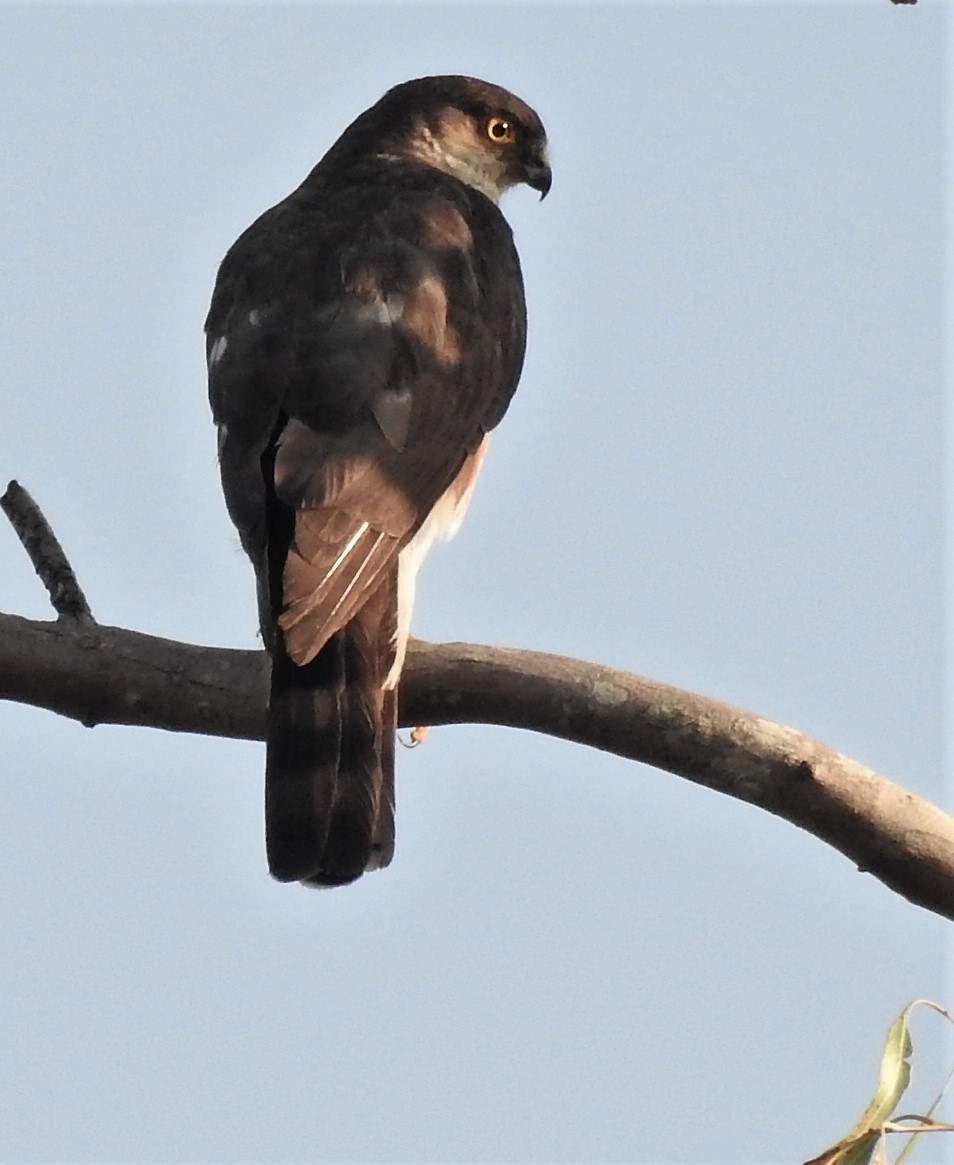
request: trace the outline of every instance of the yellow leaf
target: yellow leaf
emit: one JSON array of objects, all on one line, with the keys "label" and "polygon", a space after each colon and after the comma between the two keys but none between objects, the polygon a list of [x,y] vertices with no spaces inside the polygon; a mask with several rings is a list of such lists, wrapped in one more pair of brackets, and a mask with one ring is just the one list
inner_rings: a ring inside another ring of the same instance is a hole
[{"label": "yellow leaf", "polygon": [[908,1028],[910,1013],[915,1004],[910,1004],[895,1020],[889,1028],[882,1055],[876,1092],[864,1113],[850,1135],[857,1136],[880,1127],[892,1114],[910,1081],[910,1065],[908,1061],[913,1049]]},{"label": "yellow leaf", "polygon": [[914,1008],[922,1004],[931,1007],[950,1019],[945,1009],[927,1000],[916,1000],[907,1006],[889,1027],[882,1054],[876,1091],[865,1112],[849,1134],[819,1156],[804,1165],[869,1165],[882,1136],[882,1127],[889,1119],[910,1081],[910,1057],[913,1049],[909,1031],[909,1021]]}]

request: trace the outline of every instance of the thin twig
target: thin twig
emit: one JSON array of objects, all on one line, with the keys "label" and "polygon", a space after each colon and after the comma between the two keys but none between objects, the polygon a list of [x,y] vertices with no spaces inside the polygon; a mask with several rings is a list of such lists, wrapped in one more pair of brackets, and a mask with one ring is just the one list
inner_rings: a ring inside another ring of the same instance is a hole
[{"label": "thin twig", "polygon": [[93,615],[66,554],[39,507],[28,491],[12,479],[0,501],[0,507],[7,516],[25,549],[39,578],[47,590],[53,607],[59,617],[83,623],[93,621]]}]

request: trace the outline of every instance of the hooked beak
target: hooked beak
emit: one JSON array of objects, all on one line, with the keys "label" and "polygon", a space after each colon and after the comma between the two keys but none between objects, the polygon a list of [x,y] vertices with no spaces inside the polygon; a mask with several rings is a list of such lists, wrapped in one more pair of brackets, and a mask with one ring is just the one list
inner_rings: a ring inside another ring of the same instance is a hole
[{"label": "hooked beak", "polygon": [[541,201],[545,198],[551,188],[552,176],[548,155],[545,146],[528,158],[525,168],[525,176],[524,180],[528,186],[540,192]]}]

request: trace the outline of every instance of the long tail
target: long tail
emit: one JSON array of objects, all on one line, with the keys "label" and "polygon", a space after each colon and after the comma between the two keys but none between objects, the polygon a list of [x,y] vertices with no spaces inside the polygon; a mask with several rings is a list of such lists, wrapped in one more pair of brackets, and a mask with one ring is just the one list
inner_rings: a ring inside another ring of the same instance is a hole
[{"label": "long tail", "polygon": [[281,881],[299,880],[315,886],[343,885],[358,878],[364,871],[388,865],[394,849],[394,741],[397,706],[396,692],[383,687],[393,661],[396,606],[396,570],[389,575],[341,632],[336,633],[309,664],[299,667],[289,660],[280,641],[276,645],[273,661],[266,764],[266,842],[270,872]]}]

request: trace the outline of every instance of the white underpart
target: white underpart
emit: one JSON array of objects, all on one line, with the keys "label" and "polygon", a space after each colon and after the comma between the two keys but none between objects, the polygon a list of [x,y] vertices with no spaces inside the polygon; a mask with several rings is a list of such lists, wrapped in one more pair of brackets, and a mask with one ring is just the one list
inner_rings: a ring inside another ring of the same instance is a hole
[{"label": "white underpart", "polygon": [[449,540],[458,532],[470,502],[477,475],[476,473],[467,490],[456,498],[449,492],[440,498],[410,542],[402,549],[398,557],[398,606],[397,629],[395,638],[396,656],[385,682],[385,688],[392,689],[397,685],[404,662],[415,595],[417,574],[434,542]]},{"label": "white underpart", "polygon": [[258,326],[261,319],[261,313],[256,309],[252,309],[248,315],[248,322],[253,326]]},{"label": "white underpart", "polygon": [[208,366],[210,370],[219,362],[224,355],[228,345],[228,338],[223,334],[214,341],[209,351],[208,362]]}]

